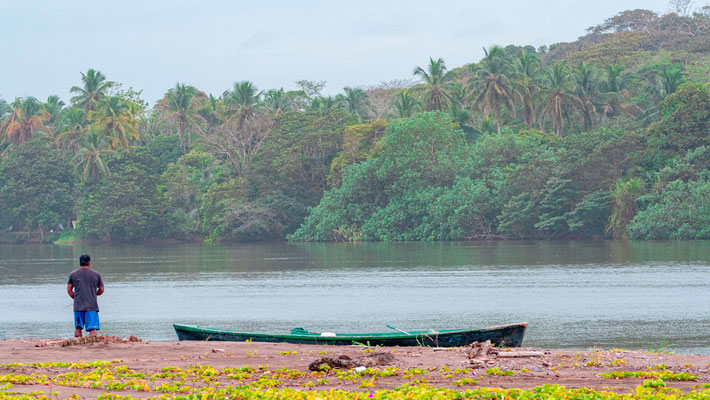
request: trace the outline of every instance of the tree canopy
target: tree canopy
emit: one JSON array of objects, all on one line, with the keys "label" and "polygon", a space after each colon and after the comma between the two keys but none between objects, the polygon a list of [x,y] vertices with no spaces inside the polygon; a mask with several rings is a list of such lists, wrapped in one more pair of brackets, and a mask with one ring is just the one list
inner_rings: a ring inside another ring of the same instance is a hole
[{"label": "tree canopy", "polygon": [[432,55],[400,79],[361,87],[350,85],[326,95],[326,81],[299,80],[289,88],[258,88],[254,82],[239,78],[215,95],[179,81],[152,107],[142,97],[142,92],[110,79],[93,67],[79,74],[69,102],[53,95],[43,101],[31,96],[0,101],[0,240],[54,240],[47,232],[71,228],[69,221],[79,222],[73,234],[80,239],[117,240],[173,239],[182,240],[451,240],[505,238],[709,238],[707,202],[710,137],[710,16],[705,9],[677,8],[662,15],[646,10],[627,10],[607,19],[574,42],[539,46],[491,45],[481,60],[455,67]]}]

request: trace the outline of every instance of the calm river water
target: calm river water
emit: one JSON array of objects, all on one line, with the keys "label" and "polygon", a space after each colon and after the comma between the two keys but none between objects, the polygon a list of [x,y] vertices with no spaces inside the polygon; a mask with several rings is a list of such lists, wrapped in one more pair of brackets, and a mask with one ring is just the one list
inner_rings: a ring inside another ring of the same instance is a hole
[{"label": "calm river water", "polygon": [[590,241],[556,242],[501,242],[312,244],[98,244],[76,245],[0,245],[0,339],[31,336],[48,338],[67,337],[73,333],[72,302],[66,293],[66,280],[82,252],[92,254],[92,267],[102,273],[107,291],[100,298],[102,333],[125,337],[132,333],[144,339],[175,340],[172,322],[249,331],[283,332],[299,326],[311,331],[366,332],[387,331],[388,323],[402,329],[436,329],[476,327],[524,321],[530,322],[524,345],[557,348],[615,347],[646,350],[660,347],[679,352],[710,354],[710,241],[640,242]]}]

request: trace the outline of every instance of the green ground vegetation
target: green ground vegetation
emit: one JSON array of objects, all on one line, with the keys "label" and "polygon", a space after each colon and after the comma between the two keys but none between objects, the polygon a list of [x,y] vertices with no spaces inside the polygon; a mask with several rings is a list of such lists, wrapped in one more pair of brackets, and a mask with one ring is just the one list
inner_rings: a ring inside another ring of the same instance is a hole
[{"label": "green ground vegetation", "polygon": [[[707,399],[710,395],[710,390],[702,386],[686,392],[669,386],[658,376],[666,376],[674,380],[694,379],[698,377],[672,376],[665,372],[656,374],[634,375],[616,374],[608,378],[644,377],[653,376],[657,379],[647,379],[631,390],[598,390],[586,388],[569,389],[559,385],[546,384],[530,389],[483,387],[470,376],[470,369],[452,370],[447,367],[404,370],[394,367],[384,369],[368,368],[362,371],[335,369],[323,372],[306,372],[284,368],[272,368],[267,365],[220,368],[199,364],[184,366],[165,366],[156,370],[133,369],[119,360],[112,361],[19,363],[1,365],[0,382],[0,400],[78,398],[78,394],[60,397],[60,390],[65,392],[94,390],[97,399],[116,400],[141,398],[162,399],[279,399],[287,398],[310,399],[471,399],[598,399],[602,400]],[[443,381],[435,385],[427,384],[425,377],[428,373],[446,375]],[[510,374],[495,368],[482,375],[505,380]],[[406,379],[406,383],[394,388],[388,380],[393,377]],[[35,387],[43,390],[28,392],[25,387]]]}]

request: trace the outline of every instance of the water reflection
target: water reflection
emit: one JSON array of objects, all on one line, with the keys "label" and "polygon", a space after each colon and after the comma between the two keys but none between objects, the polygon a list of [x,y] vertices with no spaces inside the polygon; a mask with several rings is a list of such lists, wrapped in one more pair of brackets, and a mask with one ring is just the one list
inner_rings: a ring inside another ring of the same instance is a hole
[{"label": "water reflection", "polygon": [[247,330],[286,331],[299,325],[315,331],[384,331],[387,324],[414,329],[469,327],[523,321],[531,322],[524,344],[533,346],[586,348],[593,346],[647,349],[662,344],[677,351],[710,353],[710,241],[643,242],[587,241],[557,242],[530,241],[526,242],[386,243],[331,244],[327,243],[217,244],[94,244],[67,246],[35,245],[0,245],[0,309],[12,311],[0,314],[0,338],[27,336],[57,337],[71,335],[71,302],[63,287],[80,254],[91,253],[93,267],[102,273],[108,290],[100,300],[103,332],[125,336],[132,334],[156,340],[176,339],[170,323],[179,322]]}]

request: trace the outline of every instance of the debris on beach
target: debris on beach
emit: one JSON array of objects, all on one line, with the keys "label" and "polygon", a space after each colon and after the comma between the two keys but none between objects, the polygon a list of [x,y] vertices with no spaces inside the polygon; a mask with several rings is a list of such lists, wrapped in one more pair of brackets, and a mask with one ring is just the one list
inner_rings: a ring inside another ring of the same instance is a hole
[{"label": "debris on beach", "polygon": [[467,356],[470,361],[471,365],[475,368],[479,368],[483,367],[487,364],[491,364],[495,358],[496,360],[499,349],[492,347],[490,339],[485,342],[475,342],[470,345],[467,351]]},{"label": "debris on beach", "polygon": [[[139,394],[144,397],[161,392],[170,397],[211,395],[239,380],[240,384],[224,398],[237,398],[246,393],[256,397],[265,383],[274,384],[280,398],[291,398],[303,392],[309,397],[327,398],[331,390],[359,391],[364,388],[372,393],[400,388],[414,391],[412,397],[452,398],[467,387],[492,388],[481,396],[501,397],[501,390],[526,390],[530,399],[544,392],[531,391],[544,386],[552,398],[595,396],[590,390],[598,390],[600,396],[610,399],[626,398],[640,390],[649,398],[663,389],[663,395],[687,399],[710,398],[710,355],[671,354],[617,349],[586,349],[550,350],[539,348],[500,348],[483,342],[470,346],[440,350],[426,347],[404,348],[310,346],[284,343],[214,342],[195,341],[181,342],[144,341],[138,345],[114,336],[50,341],[47,348],[47,339],[21,338],[0,341],[0,378],[24,393],[51,390],[59,393],[55,398],[70,398],[73,394],[85,398],[95,398],[108,391],[125,398]],[[199,386],[183,381],[185,373],[200,379]],[[646,381],[664,384],[661,388],[643,386]],[[381,392],[376,397],[391,398],[396,392]],[[508,396],[520,396],[522,392],[506,392]],[[104,344],[107,338],[118,344]],[[61,347],[64,341],[73,345]],[[622,394],[613,397],[611,391]]]},{"label": "debris on beach", "polygon": [[56,339],[34,345],[37,347],[45,347],[57,345],[63,347],[88,344],[101,343],[107,344],[110,343],[138,343],[143,342],[141,339],[131,334],[128,338],[122,338],[110,335],[97,335],[95,336],[86,336],[67,339]]},{"label": "debris on beach", "polygon": [[481,368],[489,364],[495,363],[497,359],[502,358],[508,359],[517,358],[531,358],[542,357],[550,352],[543,351],[540,349],[528,349],[524,350],[510,349],[502,349],[492,346],[490,340],[482,343],[478,342],[471,343],[466,352],[469,360],[473,368]]},{"label": "debris on beach", "polygon": [[394,363],[396,359],[394,355],[388,352],[373,352],[375,353],[368,354],[360,358],[361,365],[369,368],[382,365],[390,365]]},{"label": "debris on beach", "polygon": [[310,363],[308,369],[311,371],[325,371],[336,368],[341,369],[349,369],[357,367],[358,365],[350,356],[342,355],[338,357],[321,357]]},{"label": "debris on beach", "polygon": [[342,355],[338,357],[321,357],[310,363],[308,369],[311,371],[322,371],[335,368],[342,369],[352,369],[358,367],[365,367],[369,368],[382,365],[391,365],[396,359],[391,353],[383,352],[376,352],[360,357],[352,358],[346,355]]}]

